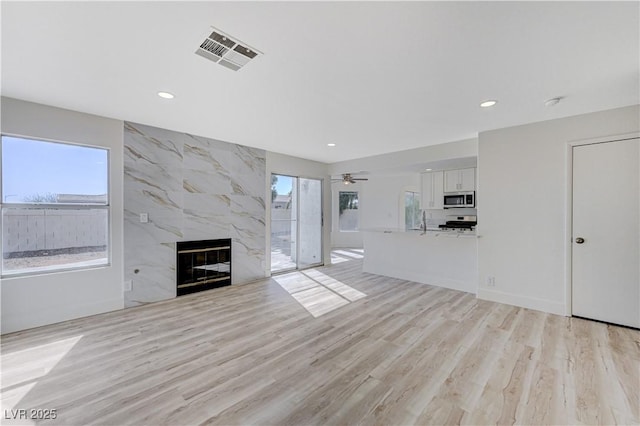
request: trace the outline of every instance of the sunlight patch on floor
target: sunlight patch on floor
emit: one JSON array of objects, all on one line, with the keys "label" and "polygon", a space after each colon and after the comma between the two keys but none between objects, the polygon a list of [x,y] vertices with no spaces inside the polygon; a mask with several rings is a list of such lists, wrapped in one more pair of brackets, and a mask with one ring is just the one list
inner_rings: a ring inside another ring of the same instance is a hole
[{"label": "sunlight patch on floor", "polygon": [[331,264],[336,264],[349,261],[353,259],[351,259],[335,255],[333,252],[331,255]]},{"label": "sunlight patch on floor", "polygon": [[355,259],[361,259],[365,256],[362,254],[351,252],[356,250],[347,251],[345,250],[334,250],[331,252],[338,254],[342,256],[346,256]]},{"label": "sunlight patch on floor", "polygon": [[6,354],[2,354],[1,359],[2,370],[1,374],[2,380],[1,399],[2,411],[14,409],[22,399],[40,379],[52,371],[55,367],[84,336],[80,335],[65,339]]},{"label": "sunlight patch on floor", "polygon": [[303,274],[312,279],[348,300],[352,302],[366,297],[366,294],[363,293],[321,272],[311,268],[310,270],[302,271]]},{"label": "sunlight patch on floor", "polygon": [[20,420],[20,425],[32,425],[36,423],[27,419],[21,418],[20,413],[16,411],[23,407],[18,407],[19,402],[25,397],[38,382],[37,381],[33,381],[27,384],[22,385],[6,390],[3,387],[0,403],[0,408],[2,411],[2,415],[5,422],[15,416],[15,420]]},{"label": "sunlight patch on floor", "polygon": [[327,289],[321,286],[317,286],[310,289],[299,292],[291,295],[316,318],[334,310],[349,303],[349,302]]},{"label": "sunlight patch on floor", "polygon": [[294,272],[273,277],[273,279],[297,301],[302,306],[312,315],[316,318],[359,299],[366,297],[367,295],[314,269],[299,272]]}]

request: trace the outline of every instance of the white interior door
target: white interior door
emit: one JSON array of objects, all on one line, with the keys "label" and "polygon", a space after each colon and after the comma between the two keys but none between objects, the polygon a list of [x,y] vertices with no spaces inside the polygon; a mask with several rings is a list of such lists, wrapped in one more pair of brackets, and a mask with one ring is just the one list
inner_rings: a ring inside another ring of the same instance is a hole
[{"label": "white interior door", "polygon": [[572,315],[640,328],[640,139],[635,139],[573,147],[573,217],[572,260]]}]

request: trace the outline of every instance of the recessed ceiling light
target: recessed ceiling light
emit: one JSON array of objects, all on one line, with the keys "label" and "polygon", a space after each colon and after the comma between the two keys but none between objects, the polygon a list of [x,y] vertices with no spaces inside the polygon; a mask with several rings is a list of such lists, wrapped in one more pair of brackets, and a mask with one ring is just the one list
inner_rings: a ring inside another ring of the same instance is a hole
[{"label": "recessed ceiling light", "polygon": [[425,171],[432,171],[432,169],[430,168],[426,168]]},{"label": "recessed ceiling light", "polygon": [[327,146],[330,147],[334,147],[337,145],[334,143],[328,143]]},{"label": "recessed ceiling light", "polygon": [[495,100],[488,100],[486,101],[482,101],[484,102],[480,103],[480,107],[486,108],[489,107],[493,106],[497,104],[497,101]]},{"label": "recessed ceiling light", "polygon": [[173,99],[174,97],[174,95],[168,92],[161,91],[157,93],[158,96],[165,99]]}]

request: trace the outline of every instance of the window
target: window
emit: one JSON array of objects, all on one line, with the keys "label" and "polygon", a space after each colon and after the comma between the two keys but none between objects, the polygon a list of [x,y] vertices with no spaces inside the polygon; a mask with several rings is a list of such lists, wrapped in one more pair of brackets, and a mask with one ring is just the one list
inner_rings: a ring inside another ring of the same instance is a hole
[{"label": "window", "polygon": [[0,147],[2,159],[1,186],[2,249],[1,276],[40,273],[68,269],[92,267],[109,263],[108,247],[109,235],[108,149],[7,136],[2,136]]},{"label": "window", "polygon": [[405,207],[405,229],[420,229],[421,220],[420,201],[419,195],[417,192],[407,191],[406,190],[404,203]]},{"label": "window", "polygon": [[346,232],[354,232],[358,231],[358,192],[353,192],[339,191],[339,230]]}]

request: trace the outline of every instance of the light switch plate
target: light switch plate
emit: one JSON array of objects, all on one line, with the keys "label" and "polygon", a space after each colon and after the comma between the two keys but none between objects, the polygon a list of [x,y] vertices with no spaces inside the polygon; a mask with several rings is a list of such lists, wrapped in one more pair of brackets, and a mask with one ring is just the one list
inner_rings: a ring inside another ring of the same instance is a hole
[{"label": "light switch plate", "polygon": [[140,213],[140,223],[148,223],[149,219],[148,213]]},{"label": "light switch plate", "polygon": [[124,283],[124,291],[131,291],[132,289],[132,280],[125,280]]}]

